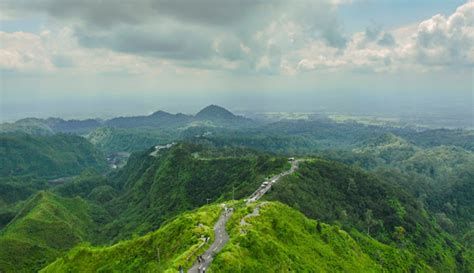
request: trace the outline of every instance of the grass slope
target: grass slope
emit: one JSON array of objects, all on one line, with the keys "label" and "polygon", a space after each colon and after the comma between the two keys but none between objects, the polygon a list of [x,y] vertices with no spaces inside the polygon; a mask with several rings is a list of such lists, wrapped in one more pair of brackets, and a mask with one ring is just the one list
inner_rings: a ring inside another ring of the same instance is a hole
[{"label": "grass slope", "polygon": [[[355,239],[338,227],[320,223],[321,229],[317,229],[317,221],[308,219],[301,213],[287,206],[277,202],[267,202],[260,207],[260,215],[246,219],[245,233],[241,233],[240,219],[254,209],[255,203],[249,207],[240,206],[229,221],[228,228],[231,239],[222,251],[218,253],[208,272],[407,272],[412,270],[419,272],[429,272],[433,270],[406,250],[383,244],[361,233],[354,233],[361,238]],[[40,271],[44,273],[59,272],[176,272],[179,265],[189,269],[196,257],[205,251],[209,244],[203,244],[200,236],[210,236],[213,241],[213,226],[222,210],[218,205],[209,205],[191,212],[184,213],[168,222],[159,229],[144,236],[121,242],[111,246],[95,247],[88,245],[79,245]]]},{"label": "grass slope", "polygon": [[401,249],[405,248],[416,254],[419,259],[423,260],[437,271],[444,272],[459,272],[467,269],[472,265],[466,257],[466,250],[449,235],[441,230],[434,220],[424,209],[421,203],[399,187],[389,184],[357,168],[352,168],[335,162],[322,160],[300,164],[299,170],[293,175],[285,178],[276,185],[267,197],[270,200],[278,200],[300,210],[309,217],[333,224],[339,224],[347,230],[356,230],[363,232],[384,243],[396,245]]},{"label": "grass slope", "polygon": [[236,200],[248,195],[263,181],[264,177],[288,167],[288,163],[285,158],[271,156],[246,150],[234,149],[218,149],[185,143],[181,143],[168,150],[162,150],[154,157],[149,155],[150,151],[140,154],[132,155],[127,165],[111,180],[115,182],[115,187],[121,189],[122,195],[106,205],[111,212],[118,212],[115,221],[107,226],[109,237],[122,239],[130,236],[134,233],[143,234],[156,229],[166,220],[186,210],[190,210],[206,204],[208,198],[212,202],[231,199],[233,188]]},{"label": "grass slope", "polygon": [[192,212],[185,213],[170,221],[159,229],[144,236],[120,242],[112,246],[102,247],[95,247],[82,245],[75,248],[42,270],[43,273],[50,272],[176,272],[179,265],[189,268],[195,260],[196,255],[203,253],[208,245],[200,246],[203,242],[200,236],[210,236],[213,240],[213,226],[219,216],[221,209],[218,205],[209,205]]},{"label": "grass slope", "polygon": [[93,208],[80,198],[62,198],[48,192],[41,191],[27,201],[21,210],[15,217],[0,233],[0,268],[2,272],[32,272],[38,270],[53,260],[62,253],[80,242],[87,240],[93,240],[91,235],[95,230],[95,224],[90,214]]},{"label": "grass slope", "polygon": [[245,219],[247,225],[241,226],[240,219],[245,215],[252,211],[256,204],[237,210],[232,217],[228,224],[231,239],[229,243],[217,256],[210,268],[209,272],[408,272],[414,270],[418,272],[429,272],[432,270],[422,262],[416,260],[415,256],[407,251],[398,249],[378,242],[360,233],[356,233],[362,240],[354,240],[348,233],[335,226],[319,223],[321,230],[317,228],[317,221],[308,219],[301,213],[278,202],[260,203],[259,215]]}]

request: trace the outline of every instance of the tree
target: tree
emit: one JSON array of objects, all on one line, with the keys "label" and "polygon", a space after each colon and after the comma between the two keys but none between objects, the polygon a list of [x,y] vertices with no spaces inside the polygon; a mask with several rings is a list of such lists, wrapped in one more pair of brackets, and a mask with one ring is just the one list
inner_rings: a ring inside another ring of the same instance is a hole
[{"label": "tree", "polygon": [[399,242],[401,242],[404,237],[405,237],[406,231],[404,227],[400,226],[396,226],[392,235],[395,240]]},{"label": "tree", "polygon": [[379,224],[379,220],[378,222],[375,218],[374,220],[373,211],[370,209],[368,209],[365,214],[365,224],[367,228],[367,233],[370,237],[370,228]]}]

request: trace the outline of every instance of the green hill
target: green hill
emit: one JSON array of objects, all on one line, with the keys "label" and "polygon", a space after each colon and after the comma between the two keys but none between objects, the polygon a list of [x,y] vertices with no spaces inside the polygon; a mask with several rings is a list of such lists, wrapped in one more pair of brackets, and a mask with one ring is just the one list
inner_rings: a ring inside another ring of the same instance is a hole
[{"label": "green hill", "polygon": [[96,150],[92,144],[82,137],[71,135],[60,134],[49,136],[37,136],[22,134],[0,134],[0,176],[38,175],[37,176],[54,178],[55,177],[77,175],[84,169],[91,168],[98,170],[104,170],[106,166],[105,158],[102,153]]},{"label": "green hill", "polygon": [[395,247],[383,244],[359,232],[354,232],[356,239],[338,227],[329,225],[308,219],[301,213],[278,202],[259,203],[260,210],[257,216],[245,218],[246,225],[242,225],[240,219],[253,210],[255,205],[238,210],[232,217],[228,224],[231,239],[229,243],[217,256],[210,268],[209,272],[415,272],[431,272],[432,270],[407,250],[401,250]]},{"label": "green hill", "polygon": [[125,241],[106,247],[94,247],[82,245],[75,248],[45,268],[40,272],[176,272],[179,265],[190,267],[195,260],[196,255],[203,253],[206,245],[199,247],[203,243],[200,236],[214,236],[212,228],[218,217],[221,209],[218,205],[203,207],[195,211],[183,213],[159,229],[144,236]]},{"label": "green hill", "polygon": [[143,128],[131,128],[127,129],[110,127],[102,127],[93,131],[87,136],[88,140],[101,150],[107,153],[123,151],[130,152],[146,150],[148,148],[158,144],[164,144],[169,143],[178,138],[178,133],[175,131],[163,129]]},{"label": "green hill", "polygon": [[[96,223],[93,221],[96,208],[89,205],[83,200],[79,198],[62,198],[48,192],[41,191],[27,201],[15,217],[0,233],[0,267],[3,272],[32,272],[41,268],[55,259],[65,251],[71,248],[80,242],[94,240],[93,234],[96,232]],[[105,214],[102,210],[99,214]]]},{"label": "green hill", "polygon": [[276,157],[243,149],[216,149],[208,146],[180,143],[169,149],[164,149],[154,154],[153,149],[142,153],[133,154],[130,158],[128,164],[114,176],[110,178],[114,187],[120,191],[120,197],[113,200],[106,205],[110,212],[116,213],[116,220],[107,227],[110,238],[122,238],[127,237],[136,232],[143,234],[159,227],[163,221],[184,211],[199,207],[209,202],[220,200],[231,199],[233,192],[236,199],[242,198],[248,195],[259,186],[264,177],[288,167],[286,159],[281,157]]},{"label": "green hill", "polygon": [[[228,223],[230,241],[216,257],[207,272],[411,272],[432,272],[431,268],[409,251],[380,243],[362,233],[354,232],[357,238],[335,226],[329,225],[308,219],[301,213],[278,202],[266,202],[238,208]],[[193,212],[184,213],[155,231],[144,236],[105,247],[78,246],[46,267],[40,272],[176,272],[179,265],[189,268],[199,254],[203,253],[207,246],[199,237],[213,235],[212,228],[220,211],[220,206],[213,205],[204,207]],[[261,209],[256,217],[247,217],[245,226],[241,226],[241,219],[253,210],[257,204]]]},{"label": "green hill", "polygon": [[13,123],[6,123],[0,124],[0,133],[25,133],[35,135],[51,135],[55,133],[65,133],[86,134],[91,131],[101,126],[101,121],[92,119],[80,120],[65,120],[58,118],[38,119],[40,118],[25,118],[17,121]]},{"label": "green hill", "polygon": [[459,272],[466,266],[465,249],[450,236],[441,230],[434,220],[423,208],[422,204],[405,191],[395,185],[387,183],[376,176],[368,174],[357,168],[353,168],[334,162],[322,160],[302,164],[296,174],[285,178],[277,184],[267,198],[271,200],[278,200],[298,209],[313,219],[319,219],[325,222],[342,225],[346,230],[354,229],[367,234],[381,242],[389,244],[394,244],[407,249],[416,254],[417,258],[425,261],[436,270],[442,272]]}]

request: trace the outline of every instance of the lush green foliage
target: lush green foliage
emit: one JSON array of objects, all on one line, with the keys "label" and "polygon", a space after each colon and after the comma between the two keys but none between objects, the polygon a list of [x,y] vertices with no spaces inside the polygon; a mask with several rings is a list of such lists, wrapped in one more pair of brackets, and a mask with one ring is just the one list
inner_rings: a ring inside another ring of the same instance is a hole
[{"label": "lush green foliage", "polygon": [[271,156],[242,149],[214,149],[210,147],[183,143],[175,146],[169,150],[161,150],[156,157],[150,156],[150,150],[140,154],[135,154],[129,159],[129,163],[115,175],[111,179],[115,188],[123,192],[120,196],[107,204],[107,206],[111,212],[117,212],[116,220],[107,227],[112,238],[120,238],[127,237],[136,232],[142,234],[158,228],[163,221],[181,212],[201,206],[206,203],[221,200],[231,199],[233,191],[236,199],[246,196],[256,189],[264,178],[273,173],[277,173],[288,166],[285,158]]},{"label": "lush green foliage", "polygon": [[411,271],[424,272],[431,272],[430,268],[406,250],[400,250],[395,247],[382,244],[369,237],[358,232],[353,232],[359,237],[356,241],[349,234],[338,227],[325,224],[306,218],[299,212],[279,203],[269,202],[260,205],[259,215],[246,218],[246,225],[242,226],[239,220],[253,208],[245,207],[235,213],[229,223],[230,233],[231,238],[230,242],[217,256],[211,267],[209,272],[407,272]]},{"label": "lush green foliage", "polygon": [[281,201],[301,211],[312,218],[331,223],[338,223],[348,230],[355,228],[361,232],[364,232],[381,242],[395,244],[408,249],[435,269],[444,272],[453,272],[463,270],[468,266],[468,262],[465,258],[465,249],[455,242],[452,237],[441,231],[423,208],[422,204],[400,188],[387,183],[356,168],[350,168],[338,163],[320,160],[309,163],[303,163],[295,175],[288,177],[276,185],[267,199]]},{"label": "lush green foliage", "polygon": [[87,137],[96,147],[107,153],[122,151],[132,152],[137,151],[145,150],[155,145],[169,143],[178,138],[178,132],[164,129],[142,128],[128,129],[101,127],[90,133]]},{"label": "lush green foliage", "polygon": [[[27,201],[15,217],[0,233],[0,267],[3,272],[32,272],[38,270],[55,259],[62,253],[82,241],[93,241],[97,226],[93,216],[94,212],[97,208],[91,206],[83,200],[79,198],[61,198],[50,193],[41,191]],[[105,214],[104,210],[96,214]]]},{"label": "lush green foliage", "polygon": [[[70,135],[50,135],[59,130],[83,133],[105,124],[91,120],[86,122],[29,119],[1,126],[0,131],[23,131],[44,136],[31,136],[23,134],[0,134],[0,272],[34,271],[64,254],[47,268],[47,272],[81,271],[91,272],[104,271],[175,271],[178,265],[190,266],[196,254],[201,252],[199,235],[212,235],[212,223],[216,220],[219,208],[211,204],[191,213],[181,213],[215,202],[244,198],[256,189],[266,176],[280,172],[289,167],[284,156],[304,155],[311,158],[315,156],[338,161],[314,160],[302,164],[297,173],[280,181],[266,197],[270,200],[278,200],[302,212],[313,221],[281,204],[271,202],[263,206],[259,216],[248,219],[244,234],[240,232],[240,219],[254,208],[239,208],[228,226],[231,236],[230,244],[217,257],[211,269],[215,272],[317,271],[388,272],[430,271],[447,272],[473,272],[474,172],[473,133],[461,130],[436,130],[420,131],[404,128],[393,128],[361,125],[356,123],[335,123],[324,120],[302,121],[283,121],[265,125],[250,122],[212,105],[195,116],[157,112],[149,116],[113,119],[107,127],[98,128],[88,135],[89,144],[84,138]],[[143,151],[132,154],[126,166],[104,176],[105,157],[93,147],[108,153],[123,151]],[[152,146],[171,142],[180,139],[188,141],[154,153]],[[66,176],[76,176],[53,184],[47,180]],[[112,246],[91,247],[95,244],[117,243]],[[42,192],[27,199],[45,188],[51,192]],[[267,154],[272,151],[282,156]]]},{"label": "lush green foliage", "polygon": [[106,166],[105,159],[102,153],[98,152],[88,141],[83,138],[78,136],[61,134],[50,136],[37,136],[22,134],[2,134],[0,137],[0,176],[35,175],[46,177],[54,177],[75,175],[87,168],[92,168],[98,170],[104,170]]},{"label": "lush green foliage", "polygon": [[213,224],[217,219],[221,210],[218,205],[205,206],[196,211],[185,213],[170,221],[159,229],[142,237],[120,242],[110,247],[94,247],[83,245],[78,246],[40,272],[176,272],[179,265],[189,268],[195,260],[196,256],[203,253],[208,245],[203,243],[202,236],[208,236],[213,237]]},{"label": "lush green foliage", "polygon": [[67,133],[86,134],[92,130],[100,126],[101,122],[98,120],[89,119],[85,120],[65,120],[58,118],[39,119],[37,118],[26,118],[17,121],[13,123],[8,123],[0,124],[0,133],[25,133],[35,135],[50,135],[56,133]]}]

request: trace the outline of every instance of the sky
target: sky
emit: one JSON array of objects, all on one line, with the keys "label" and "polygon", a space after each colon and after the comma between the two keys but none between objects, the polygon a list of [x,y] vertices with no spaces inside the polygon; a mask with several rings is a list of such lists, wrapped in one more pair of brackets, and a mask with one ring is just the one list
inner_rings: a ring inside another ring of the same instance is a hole
[{"label": "sky", "polygon": [[199,0],[144,0],[126,1],[100,0],[1,0],[0,8],[0,121],[10,121],[29,116],[41,117],[58,116],[68,118],[105,117],[146,114],[159,109],[175,112],[193,113],[208,104],[220,104],[236,111],[324,111],[382,115],[397,114],[401,116],[419,114],[452,113],[472,124],[474,117],[473,67],[474,63],[474,2],[450,0],[376,0],[298,0],[294,1],[272,0],[261,1]]}]

